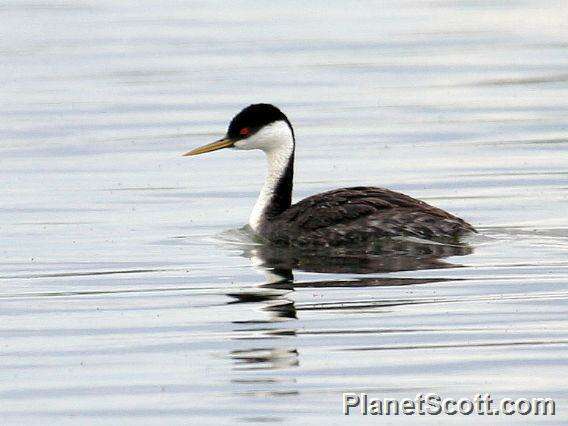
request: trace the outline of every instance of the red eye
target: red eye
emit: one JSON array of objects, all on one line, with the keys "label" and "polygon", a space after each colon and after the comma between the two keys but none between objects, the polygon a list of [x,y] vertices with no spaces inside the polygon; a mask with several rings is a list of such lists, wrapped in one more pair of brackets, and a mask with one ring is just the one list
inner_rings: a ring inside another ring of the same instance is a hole
[{"label": "red eye", "polygon": [[248,136],[250,133],[250,128],[246,127],[244,128],[242,128],[239,133],[240,133],[241,136]]}]

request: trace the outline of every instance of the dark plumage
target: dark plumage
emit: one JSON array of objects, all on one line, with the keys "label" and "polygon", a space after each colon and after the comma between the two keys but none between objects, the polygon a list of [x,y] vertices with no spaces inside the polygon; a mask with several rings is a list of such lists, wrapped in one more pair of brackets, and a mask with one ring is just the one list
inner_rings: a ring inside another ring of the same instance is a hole
[{"label": "dark plumage", "polygon": [[333,246],[363,244],[378,238],[402,236],[442,241],[453,241],[461,235],[475,231],[471,225],[459,218],[445,211],[403,194],[382,188],[372,187],[353,187],[333,190],[309,197],[291,206],[278,215],[266,219],[259,232],[262,236],[273,243],[281,245],[310,246],[316,245]]}]

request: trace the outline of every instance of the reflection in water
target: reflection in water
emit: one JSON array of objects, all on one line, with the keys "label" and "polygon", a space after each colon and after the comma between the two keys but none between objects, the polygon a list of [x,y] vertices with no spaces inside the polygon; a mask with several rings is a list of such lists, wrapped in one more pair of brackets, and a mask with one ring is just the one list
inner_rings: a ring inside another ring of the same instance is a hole
[{"label": "reflection in water", "polygon": [[298,351],[295,349],[271,348],[251,348],[251,349],[231,351],[231,357],[236,365],[235,370],[269,370],[296,367],[299,365],[298,356]]},{"label": "reflection in water", "polygon": [[459,266],[441,260],[453,256],[463,256],[473,253],[471,246],[464,244],[449,245],[417,240],[407,240],[385,239],[371,247],[335,248],[322,248],[318,250],[304,250],[266,245],[260,245],[249,247],[245,247],[243,255],[250,258],[256,265],[268,268],[280,278],[269,278],[275,281],[290,280],[293,269],[309,272],[330,273],[368,274],[373,273],[447,268]]},{"label": "reflection in water", "polygon": [[[248,258],[265,275],[265,282],[251,289],[236,291],[226,294],[232,298],[229,304],[254,303],[265,315],[263,320],[252,318],[233,321],[234,342],[252,341],[254,345],[231,350],[228,356],[234,364],[233,370],[236,376],[232,381],[238,395],[251,397],[286,396],[299,394],[296,384],[277,372],[282,370],[300,367],[301,355],[295,344],[298,329],[289,325],[298,321],[298,311],[355,310],[382,307],[388,307],[429,302],[415,299],[403,299],[343,301],[332,303],[311,303],[297,304],[292,296],[295,289],[304,288],[351,287],[388,287],[424,284],[447,281],[441,278],[367,277],[352,277],[315,281],[294,281],[293,269],[312,272],[362,274],[459,267],[442,259],[452,256],[461,256],[473,253],[469,245],[444,245],[418,241],[391,240],[382,242],[371,250],[364,251],[350,250],[338,250],[302,251],[279,247],[260,245],[244,245],[242,255]],[[360,333],[361,330],[342,330],[341,333]]]},{"label": "reflection in water", "polygon": [[[299,353],[296,347],[290,347],[290,337],[296,337],[296,328],[278,326],[282,323],[287,325],[290,321],[297,320],[297,314],[294,300],[288,297],[293,289],[291,285],[291,271],[281,271],[281,275],[277,272],[266,269],[265,273],[268,282],[248,291],[228,293],[233,300],[229,304],[252,303],[259,307],[261,311],[267,314],[267,318],[263,320],[252,318],[233,321],[235,337],[232,339],[241,343],[245,341],[255,342],[253,346],[230,350],[229,357],[234,364],[233,370],[236,376],[232,381],[236,388],[236,393],[243,397],[267,397],[295,395],[299,393],[295,386],[295,380],[285,379],[278,376],[276,372],[285,369],[296,368],[300,366]],[[276,346],[275,342],[285,338],[284,346]],[[272,346],[264,346],[268,340]],[[260,372],[268,372],[268,376]]]}]

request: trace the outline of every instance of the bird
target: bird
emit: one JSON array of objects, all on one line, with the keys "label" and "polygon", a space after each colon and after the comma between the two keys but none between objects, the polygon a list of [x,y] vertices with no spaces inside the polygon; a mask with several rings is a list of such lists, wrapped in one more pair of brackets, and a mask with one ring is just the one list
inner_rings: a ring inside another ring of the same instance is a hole
[{"label": "bird", "polygon": [[246,106],[232,119],[223,138],[185,153],[183,156],[192,156],[227,148],[242,150],[262,150],[266,155],[268,170],[264,184],[250,215],[248,225],[252,231],[262,242],[278,246],[307,248],[330,247],[372,247],[385,239],[399,237],[442,242],[458,242],[462,236],[477,232],[474,227],[462,219],[427,203],[404,194],[380,187],[360,186],[336,189],[310,196],[292,205],[292,195],[296,138],[291,122],[281,110],[272,104],[259,103]]}]

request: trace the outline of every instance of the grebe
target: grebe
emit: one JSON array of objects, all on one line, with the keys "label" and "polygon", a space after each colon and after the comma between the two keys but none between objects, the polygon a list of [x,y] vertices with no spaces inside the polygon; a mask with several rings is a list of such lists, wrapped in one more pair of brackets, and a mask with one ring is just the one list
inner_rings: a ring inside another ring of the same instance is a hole
[{"label": "grebe", "polygon": [[191,156],[226,148],[245,150],[260,149],[266,154],[269,172],[250,216],[249,224],[253,231],[265,241],[278,245],[290,246],[337,247],[371,243],[385,237],[412,237],[446,242],[455,241],[464,234],[476,232],[472,226],[463,220],[445,211],[403,194],[379,187],[354,187],[338,189],[311,196],[292,205],[293,174],[295,147],[295,137],[293,128],[287,117],[275,106],[268,104],[253,104],[240,111],[231,121],[226,135],[220,140],[192,150],[182,155]]}]

